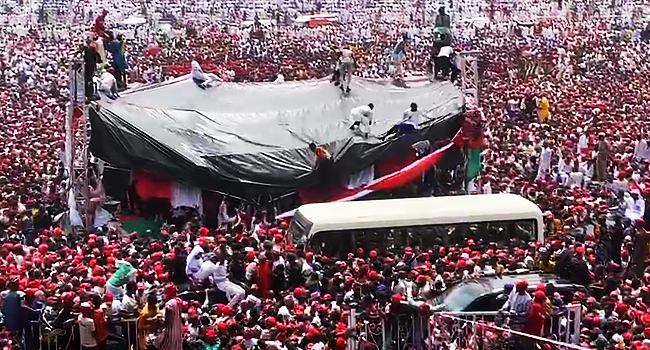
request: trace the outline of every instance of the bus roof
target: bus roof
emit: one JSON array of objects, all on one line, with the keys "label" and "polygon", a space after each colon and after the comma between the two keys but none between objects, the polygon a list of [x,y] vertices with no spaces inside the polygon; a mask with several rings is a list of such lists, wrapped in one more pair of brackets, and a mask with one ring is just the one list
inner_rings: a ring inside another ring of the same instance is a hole
[{"label": "bus roof", "polygon": [[387,227],[395,227],[466,223],[490,221],[533,219],[538,221],[538,235],[543,232],[542,221],[542,212],[536,204],[520,196],[512,194],[493,194],[489,195],[466,195],[456,196],[377,200],[348,202],[341,202],[310,204],[304,205],[298,208],[296,215],[308,220],[312,225],[308,239],[312,238],[315,233],[323,231],[335,231],[351,229],[363,229]]}]

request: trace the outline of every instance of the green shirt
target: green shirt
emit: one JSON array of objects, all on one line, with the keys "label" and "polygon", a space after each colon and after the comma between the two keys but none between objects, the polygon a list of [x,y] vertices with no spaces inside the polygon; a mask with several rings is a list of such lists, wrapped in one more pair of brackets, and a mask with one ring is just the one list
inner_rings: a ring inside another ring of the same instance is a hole
[{"label": "green shirt", "polygon": [[108,281],[112,286],[116,287],[120,287],[126,284],[130,279],[131,275],[135,272],[135,268],[131,264],[127,262],[118,262],[119,268]]}]

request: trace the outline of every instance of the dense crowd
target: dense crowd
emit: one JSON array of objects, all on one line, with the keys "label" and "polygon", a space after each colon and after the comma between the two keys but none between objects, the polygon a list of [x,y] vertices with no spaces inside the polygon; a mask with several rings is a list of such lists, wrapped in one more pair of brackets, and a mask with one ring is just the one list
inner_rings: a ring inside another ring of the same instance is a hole
[{"label": "dense crowd", "polygon": [[[104,20],[90,20],[93,35],[79,30],[50,30],[17,26],[1,28],[3,55],[0,59],[0,193],[0,285],[4,328],[0,344],[9,349],[22,341],[27,349],[38,349],[39,340],[64,329],[59,342],[66,343],[75,323],[80,336],[74,338],[85,350],[133,347],[137,349],[342,349],[358,339],[358,327],[371,317],[386,317],[407,307],[422,318],[431,314],[427,302],[466,278],[507,274],[522,269],[552,273],[586,288],[574,294],[556,293],[551,285],[536,286],[531,296],[524,280],[503,293],[507,302],[503,309],[524,333],[549,336],[548,318],[572,302],[583,305],[580,345],[589,349],[650,349],[650,273],[646,272],[650,221],[645,199],[650,190],[650,154],[647,125],[650,98],[647,26],[606,20],[570,21],[558,18],[534,24],[532,36],[525,37],[507,21],[464,31],[456,49],[481,50],[479,65],[484,146],[482,173],[463,190],[472,193],[514,192],[536,202],[544,212],[547,241],[540,243],[512,240],[503,244],[472,239],[445,248],[440,241],[432,247],[402,246],[357,250],[341,258],[316,254],[309,247],[287,243],[288,223],[258,212],[233,213],[238,224],[208,230],[195,220],[183,226],[167,225],[154,234],[126,234],[115,226],[87,234],[65,233],[54,221],[63,210],[60,191],[67,176],[62,168],[65,104],[68,97],[68,66],[73,59],[92,54],[101,74],[123,72],[129,79],[116,78],[121,85],[153,82],[188,73],[193,59],[222,79],[241,82],[274,81],[280,73],[286,80],[323,78],[332,73],[334,51],[344,45],[353,45],[358,77],[392,77],[391,51],[404,33],[410,36],[405,69],[414,74],[430,70],[430,42],[409,24],[351,23],[316,29],[231,30],[178,24],[171,34],[155,34],[143,40],[125,40]],[[351,310],[359,314],[356,325],[348,323]],[[473,2],[470,12],[481,12]]]}]

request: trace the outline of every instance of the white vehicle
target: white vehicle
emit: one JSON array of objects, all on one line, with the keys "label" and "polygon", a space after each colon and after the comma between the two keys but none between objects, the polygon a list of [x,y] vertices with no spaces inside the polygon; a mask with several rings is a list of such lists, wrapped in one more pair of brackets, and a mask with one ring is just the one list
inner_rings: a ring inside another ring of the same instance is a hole
[{"label": "white vehicle", "polygon": [[294,243],[301,243],[312,247],[315,252],[333,256],[343,256],[359,247],[382,251],[390,247],[403,246],[418,246],[427,249],[436,245],[449,246],[473,237],[476,242],[480,240],[487,242],[506,242],[514,238],[527,242],[544,239],[543,214],[537,205],[520,196],[511,194],[493,194],[491,195],[475,195],[378,200],[311,204],[303,205],[295,211],[290,229],[290,236]]}]

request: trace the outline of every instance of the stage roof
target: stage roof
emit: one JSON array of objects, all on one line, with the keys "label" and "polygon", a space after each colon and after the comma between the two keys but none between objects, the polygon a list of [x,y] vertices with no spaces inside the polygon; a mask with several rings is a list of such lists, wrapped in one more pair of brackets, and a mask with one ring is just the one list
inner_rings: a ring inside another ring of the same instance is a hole
[{"label": "stage roof", "polygon": [[372,136],[367,139],[352,134],[348,117],[352,108],[372,102],[375,106],[372,132],[378,136],[399,121],[411,102],[416,102],[423,112],[420,139],[438,140],[452,137],[460,126],[463,103],[463,96],[450,82],[408,82],[409,87],[397,87],[390,83],[353,79],[352,92],[347,96],[327,80],[277,83],[218,83],[210,89],[202,90],[187,76],[169,82],[126,92],[115,102],[104,98],[90,107],[92,133],[90,147],[95,155],[114,165],[153,171],[196,186],[249,197],[255,194],[283,194],[314,181],[315,155],[307,148],[310,142],[325,145],[334,158],[339,170],[350,175],[372,164],[396,146],[398,141],[382,141]]}]

